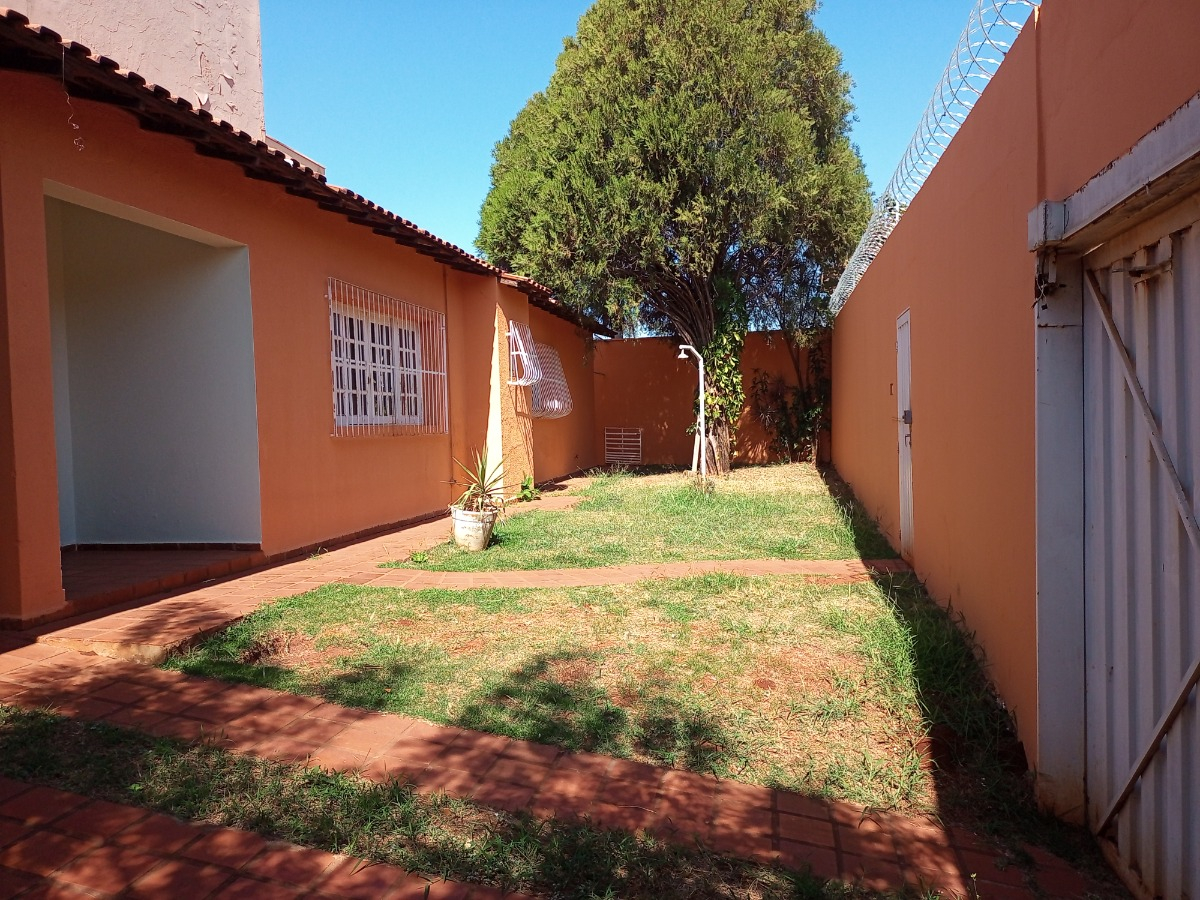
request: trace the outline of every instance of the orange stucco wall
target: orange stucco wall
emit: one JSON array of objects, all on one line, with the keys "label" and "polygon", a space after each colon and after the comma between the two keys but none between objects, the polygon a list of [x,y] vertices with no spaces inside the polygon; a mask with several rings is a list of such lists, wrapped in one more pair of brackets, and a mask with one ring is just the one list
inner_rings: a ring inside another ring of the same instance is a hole
[{"label": "orange stucco wall", "polygon": [[[691,465],[695,437],[687,431],[695,419],[694,406],[698,383],[696,365],[691,361],[678,359],[678,342],[665,338],[640,338],[597,342],[595,357],[595,452],[597,461],[604,461],[604,427],[643,428],[643,462],[650,465]],[[795,371],[780,334],[756,332],[747,335],[742,360],[743,387],[748,391],[756,370],[784,377],[790,385],[796,383]],[[769,462],[778,459],[762,426],[749,407],[749,399],[739,418],[734,447],[734,464]]]},{"label": "orange stucco wall", "polygon": [[594,355],[589,337],[576,326],[537,308],[530,307],[530,325],[535,341],[551,346],[558,352],[572,400],[572,413],[560,419],[533,418],[534,478],[540,483],[593,467],[598,462],[594,448],[594,384],[593,371]]},{"label": "orange stucco wall", "polygon": [[896,383],[896,318],[907,308],[911,314],[914,565],[934,596],[962,613],[986,651],[990,675],[1015,716],[1032,764],[1036,765],[1036,681],[1033,256],[1027,251],[1027,214],[1040,199],[1064,199],[1200,89],[1200,70],[1195,66],[1194,36],[1200,32],[1200,5],[1164,0],[1097,0],[1087,3],[1044,0],[983,96],[837,319],[833,352],[833,461],[895,543],[899,518]]},{"label": "orange stucco wall", "polygon": [[[86,149],[78,151],[66,123],[62,90],[52,79],[0,71],[0,290],[4,302],[0,331],[0,387],[7,402],[0,410],[0,614],[32,618],[63,603],[60,573],[44,191],[47,180],[245,245],[249,255],[261,488],[262,545],[266,554],[278,553],[439,510],[455,495],[453,456],[465,459],[488,440],[490,417],[498,415],[505,459],[516,483],[534,468],[531,424],[521,418],[512,390],[493,383],[508,376],[504,321],[529,319],[526,296],[491,277],[460,273],[269,184],[246,178],[237,165],[199,156],[185,140],[141,130],[134,118],[113,107],[76,99],[72,106]],[[450,434],[333,438],[326,281],[331,276],[446,314]],[[577,339],[563,356],[582,353],[583,341]]]}]

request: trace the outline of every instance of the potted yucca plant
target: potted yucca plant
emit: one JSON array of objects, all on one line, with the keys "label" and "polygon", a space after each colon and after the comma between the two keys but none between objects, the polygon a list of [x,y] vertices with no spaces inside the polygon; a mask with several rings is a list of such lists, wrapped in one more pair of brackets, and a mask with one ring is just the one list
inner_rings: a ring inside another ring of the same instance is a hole
[{"label": "potted yucca plant", "polygon": [[460,496],[450,507],[453,524],[453,538],[457,545],[471,551],[482,550],[488,546],[496,520],[504,505],[502,461],[490,467],[486,449],[481,452],[476,451],[473,465],[468,466],[455,458],[456,463],[466,474],[466,488]]}]

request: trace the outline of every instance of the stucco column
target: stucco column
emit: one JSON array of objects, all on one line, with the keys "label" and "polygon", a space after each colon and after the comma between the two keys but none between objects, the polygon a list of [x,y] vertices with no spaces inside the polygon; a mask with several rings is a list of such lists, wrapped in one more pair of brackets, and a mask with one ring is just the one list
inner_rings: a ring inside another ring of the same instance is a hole
[{"label": "stucco column", "polygon": [[524,295],[497,282],[494,342],[488,427],[488,457],[495,462],[503,458],[504,484],[508,494],[514,494],[524,478],[533,474],[533,441],[530,387],[509,385],[511,363],[508,338],[509,321],[528,325],[529,311],[528,301]]},{"label": "stucco column", "polygon": [[1082,461],[1084,457],[1083,398],[1084,361],[1082,267],[1078,257],[1057,259],[1054,291],[1035,303],[1036,402],[1037,578],[1037,743],[1035,760],[1037,797],[1044,808],[1057,815],[1081,823],[1085,813],[1086,733],[1085,729],[1084,486]]},{"label": "stucco column", "polygon": [[44,204],[40,180],[18,179],[0,159],[0,618],[31,619],[58,609],[65,601],[61,577],[50,318]]}]

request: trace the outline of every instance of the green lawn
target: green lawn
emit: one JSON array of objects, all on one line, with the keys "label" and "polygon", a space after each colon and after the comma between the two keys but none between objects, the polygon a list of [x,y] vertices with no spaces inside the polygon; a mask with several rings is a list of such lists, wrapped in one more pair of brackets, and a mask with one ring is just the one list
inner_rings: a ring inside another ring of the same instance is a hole
[{"label": "green lawn", "polygon": [[390,565],[445,571],[490,571],[512,569],[547,569],[709,559],[812,559],[887,558],[896,556],[868,518],[850,499],[837,497],[811,463],[737,469],[727,478],[713,479],[711,491],[701,490],[684,472],[655,475],[600,474],[582,492],[585,499],[573,509],[551,512],[518,503],[497,526],[491,546],[483,552],[467,553],[448,543],[408,560],[393,561]]},{"label": "green lawn", "polygon": [[[647,837],[575,823],[507,813],[442,795],[428,795],[396,782],[378,785],[340,774],[242,756],[214,747],[152,738],[101,723],[86,723],[0,705],[0,774],[97,798],[162,811],[186,820],[240,828],[272,838],[403,867],[437,882],[443,877],[564,900],[593,900],[618,897],[651,900],[691,900],[700,897],[734,900],[866,900],[886,895],[768,866],[723,857],[698,847],[673,846]],[[445,896],[435,883],[430,896]]]},{"label": "green lawn", "polygon": [[915,679],[912,631],[893,610],[895,592],[911,600],[920,591],[912,580],[900,580],[892,594],[875,583],[830,585],[793,577],[709,576],[598,588],[518,590],[414,591],[333,585],[273,604],[168,664],[185,671],[320,696],[345,705],[384,710],[576,750],[582,749],[885,807],[931,809],[933,784],[916,748],[926,732]]},{"label": "green lawn", "polygon": [[[412,715],[439,723],[702,772],[877,807],[936,812],[943,820],[990,832],[1020,851],[1021,840],[1040,844],[1068,858],[1093,859],[1086,836],[1038,813],[1009,715],[990,688],[975,644],[910,574],[849,584],[796,577],[713,575],[592,588],[421,590],[333,585],[271,604],[165,665],[188,672],[317,696],[345,705]],[[423,564],[444,569],[524,569],[686,559],[890,557],[890,549],[844,492],[829,487],[813,467],[800,465],[741,470],[704,493],[680,475],[601,475],[586,489],[583,504],[570,511],[514,514],[503,524],[498,545],[472,556],[441,546]]]}]

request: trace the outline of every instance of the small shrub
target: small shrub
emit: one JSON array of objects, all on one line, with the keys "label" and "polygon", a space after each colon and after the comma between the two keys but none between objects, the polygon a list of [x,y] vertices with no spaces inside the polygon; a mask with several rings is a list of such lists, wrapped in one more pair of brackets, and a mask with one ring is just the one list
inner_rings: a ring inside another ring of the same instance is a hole
[{"label": "small shrub", "polygon": [[541,495],[541,491],[535,486],[534,480],[532,475],[526,475],[522,480],[518,494],[517,499],[522,502],[527,502],[535,500]]}]

